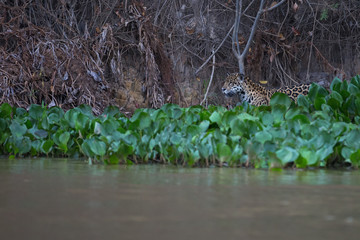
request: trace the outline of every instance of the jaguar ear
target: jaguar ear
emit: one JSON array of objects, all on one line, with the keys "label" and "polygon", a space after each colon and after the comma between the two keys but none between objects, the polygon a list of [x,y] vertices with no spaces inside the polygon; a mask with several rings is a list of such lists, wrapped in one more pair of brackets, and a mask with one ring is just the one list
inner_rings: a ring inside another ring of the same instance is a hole
[{"label": "jaguar ear", "polygon": [[229,72],[226,73],[228,77],[230,74]]}]

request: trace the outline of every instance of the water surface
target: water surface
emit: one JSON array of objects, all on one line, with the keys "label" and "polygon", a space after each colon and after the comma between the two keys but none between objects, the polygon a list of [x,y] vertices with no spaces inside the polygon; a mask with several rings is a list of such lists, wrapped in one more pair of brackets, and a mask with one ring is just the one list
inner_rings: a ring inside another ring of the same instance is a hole
[{"label": "water surface", "polygon": [[288,170],[279,172],[263,170],[253,170],[226,168],[187,168],[157,165],[121,166],[88,165],[83,161],[60,159],[30,159],[12,160],[0,159],[0,239],[164,239],[337,239],[359,239],[360,229],[360,171],[300,171]]}]

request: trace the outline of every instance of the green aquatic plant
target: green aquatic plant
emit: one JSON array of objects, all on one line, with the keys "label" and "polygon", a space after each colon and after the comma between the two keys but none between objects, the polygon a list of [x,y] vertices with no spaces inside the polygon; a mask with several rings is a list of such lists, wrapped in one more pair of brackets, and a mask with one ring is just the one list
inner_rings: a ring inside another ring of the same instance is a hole
[{"label": "green aquatic plant", "polygon": [[11,157],[32,156],[77,157],[86,157],[91,163],[102,162],[109,164],[132,164],[156,162],[192,166],[249,166],[260,168],[294,166],[299,168],[316,167],[351,166],[357,169],[360,165],[360,89],[360,77],[356,76],[348,82],[335,78],[330,87],[330,92],[317,84],[312,85],[307,96],[299,96],[297,104],[291,101],[286,94],[277,93],[271,98],[270,106],[255,107],[245,103],[230,110],[220,106],[182,108],[173,104],[167,104],[159,109],[137,109],[131,118],[127,118],[114,107],[107,107],[101,116],[94,116],[90,107],[82,105],[65,112],[58,107],[31,105],[29,109],[15,108],[4,102],[0,107],[0,154]]}]

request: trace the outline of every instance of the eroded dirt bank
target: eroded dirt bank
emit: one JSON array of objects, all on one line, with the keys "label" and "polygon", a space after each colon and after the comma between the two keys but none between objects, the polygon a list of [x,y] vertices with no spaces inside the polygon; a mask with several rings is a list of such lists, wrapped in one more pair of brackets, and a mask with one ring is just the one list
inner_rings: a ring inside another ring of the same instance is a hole
[{"label": "eroded dirt bank", "polygon": [[[186,0],[156,1],[122,1],[108,0],[99,2],[95,1],[7,1],[0,1],[0,103],[6,102],[25,108],[33,103],[62,106],[65,110],[84,103],[91,105],[95,113],[99,114],[108,105],[116,105],[124,112],[131,112],[140,107],[160,107],[163,103],[171,102],[186,106],[197,104],[203,99],[211,74],[212,60],[201,69],[199,68],[211,54],[212,50],[222,45],[216,53],[214,81],[210,89],[207,103],[216,104],[229,104],[219,91],[227,72],[237,72],[237,63],[231,51],[231,35],[227,37],[233,24],[235,13],[234,1],[202,1]],[[289,1],[274,10],[263,14],[247,59],[246,67],[248,75],[257,82],[262,81],[271,87],[302,82],[322,81],[329,82],[335,77],[348,78],[360,73],[359,35],[360,9],[359,1],[295,1]],[[247,39],[258,6],[250,1],[243,1],[247,7],[242,18],[240,45]],[[273,3],[267,0],[267,9]]]}]

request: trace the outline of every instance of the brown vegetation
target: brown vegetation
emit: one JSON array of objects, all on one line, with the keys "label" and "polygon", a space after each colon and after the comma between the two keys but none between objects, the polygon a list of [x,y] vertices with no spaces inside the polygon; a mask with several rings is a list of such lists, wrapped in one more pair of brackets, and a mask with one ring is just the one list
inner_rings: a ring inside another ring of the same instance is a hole
[{"label": "brown vegetation", "polygon": [[[83,103],[91,105],[95,113],[100,113],[107,105],[116,105],[124,111],[132,111],[138,107],[158,107],[167,102],[173,102],[185,106],[197,104],[202,100],[209,81],[211,67],[215,67],[215,77],[208,96],[208,103],[223,104],[225,100],[219,90],[226,73],[239,71],[237,61],[231,50],[231,29],[234,23],[235,11],[235,0],[155,0],[106,0],[102,1],[82,0],[69,1],[21,0],[0,0],[0,103],[8,102],[16,106],[26,107],[33,103],[61,106],[68,109]],[[273,10],[262,13],[256,33],[245,60],[245,72],[255,81],[266,80],[269,84],[278,86],[302,82],[322,81],[329,82],[334,76],[349,77],[360,73],[360,2],[355,0],[344,1],[330,0],[290,0]],[[238,38],[242,49],[250,33],[252,23],[257,12],[259,1],[244,0]],[[215,65],[211,61],[200,69],[201,65],[210,57],[215,48]],[[275,5],[276,1],[265,1],[265,9]]]}]

